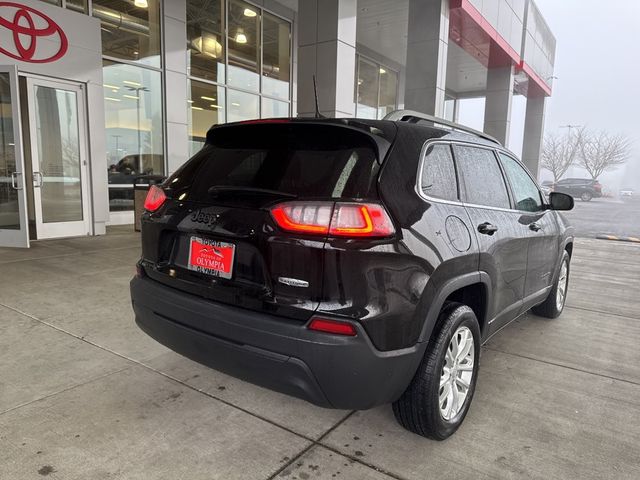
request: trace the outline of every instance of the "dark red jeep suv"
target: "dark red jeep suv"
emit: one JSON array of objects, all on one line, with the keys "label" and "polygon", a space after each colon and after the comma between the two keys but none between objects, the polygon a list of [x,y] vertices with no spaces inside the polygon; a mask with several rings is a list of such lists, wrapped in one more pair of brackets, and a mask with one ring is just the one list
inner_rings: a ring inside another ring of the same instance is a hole
[{"label": "dark red jeep suv", "polygon": [[210,128],[204,147],[161,185],[150,187],[142,220],[142,256],[130,288],[137,324],[154,339],[191,359],[250,382],[308,400],[323,407],[364,409],[391,402],[396,418],[407,429],[430,438],[445,439],[457,429],[468,411],[478,375],[480,347],[491,335],[531,308],[539,315],[555,318],[563,311],[573,244],[572,229],[557,211],[573,208],[572,198],[555,192],[546,200],[533,178],[514,156],[485,134],[414,112],[399,111],[382,120],[336,119],[278,119],[221,125]]}]

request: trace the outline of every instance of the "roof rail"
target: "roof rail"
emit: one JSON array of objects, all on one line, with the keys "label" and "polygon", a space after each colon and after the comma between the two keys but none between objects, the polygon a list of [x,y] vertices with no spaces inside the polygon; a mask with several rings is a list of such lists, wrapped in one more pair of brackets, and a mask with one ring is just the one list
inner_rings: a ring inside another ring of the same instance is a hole
[{"label": "roof rail", "polygon": [[412,123],[416,123],[421,120],[429,121],[435,124],[446,126],[454,130],[471,134],[501,145],[501,144],[497,139],[490,135],[485,133],[444,119],[410,110],[395,110],[386,115],[383,119],[391,121],[407,121]]}]

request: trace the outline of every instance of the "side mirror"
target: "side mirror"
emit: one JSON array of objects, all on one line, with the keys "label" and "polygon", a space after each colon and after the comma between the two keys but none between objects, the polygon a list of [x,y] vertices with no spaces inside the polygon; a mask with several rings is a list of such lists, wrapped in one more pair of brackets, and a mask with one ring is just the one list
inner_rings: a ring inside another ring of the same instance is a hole
[{"label": "side mirror", "polygon": [[557,192],[552,192],[549,194],[549,198],[550,208],[553,210],[565,211],[572,210],[574,206],[574,199],[569,195],[563,193]]}]

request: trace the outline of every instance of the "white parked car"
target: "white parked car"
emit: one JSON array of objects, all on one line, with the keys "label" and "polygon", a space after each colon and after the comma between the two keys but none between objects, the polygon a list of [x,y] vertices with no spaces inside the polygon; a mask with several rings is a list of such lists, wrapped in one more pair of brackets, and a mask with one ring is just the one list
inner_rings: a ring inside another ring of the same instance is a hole
[{"label": "white parked car", "polygon": [[634,195],[634,190],[631,188],[622,188],[619,193],[620,197],[630,197]]}]

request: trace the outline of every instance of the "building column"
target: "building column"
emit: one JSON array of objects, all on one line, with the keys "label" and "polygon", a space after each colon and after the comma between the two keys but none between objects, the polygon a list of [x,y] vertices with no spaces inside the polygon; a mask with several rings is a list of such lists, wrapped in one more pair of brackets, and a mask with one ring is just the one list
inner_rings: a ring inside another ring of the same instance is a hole
[{"label": "building column", "polygon": [[298,50],[297,81],[297,111],[299,116],[311,117],[315,115],[315,101],[313,81],[315,75],[317,87],[319,109],[321,114],[328,117],[351,117],[355,116],[354,87],[356,67],[356,32],[357,0],[299,0],[298,9]]},{"label": "building column", "polygon": [[535,97],[527,99],[525,119],[522,158],[523,162],[534,176],[538,179],[540,157],[542,148],[544,132],[545,108],[545,103],[546,97]]},{"label": "building column", "polygon": [[445,112],[446,73],[449,33],[449,0],[409,0],[405,95],[404,100],[405,108],[444,118]]},{"label": "building column", "polygon": [[507,67],[491,68],[487,69],[487,83],[484,122],[484,132],[494,137],[504,145],[506,146],[509,138],[514,79],[514,73],[512,65]]},{"label": "building column", "polygon": [[187,44],[186,21],[186,0],[172,0],[164,2],[164,35],[165,53],[164,62],[165,68],[163,81],[165,93],[166,157],[167,175],[172,173],[189,158],[188,115],[187,108],[188,102],[185,45]]}]

